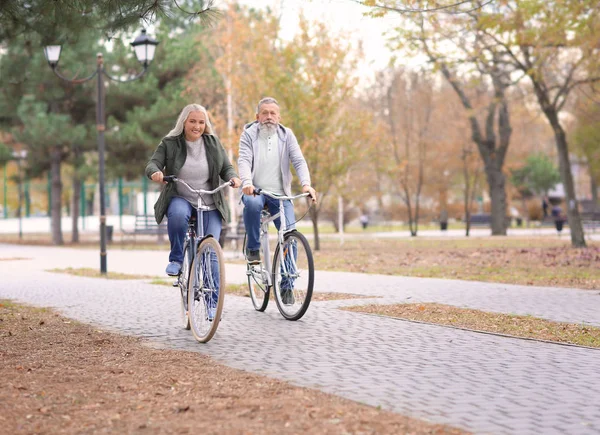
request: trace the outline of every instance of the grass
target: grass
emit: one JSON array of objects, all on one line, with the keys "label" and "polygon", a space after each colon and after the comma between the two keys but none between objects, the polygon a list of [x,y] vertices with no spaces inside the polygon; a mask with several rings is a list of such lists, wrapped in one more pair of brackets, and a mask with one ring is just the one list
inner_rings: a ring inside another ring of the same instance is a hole
[{"label": "grass", "polygon": [[50,272],[60,273],[64,273],[82,277],[99,278],[111,279],[124,280],[137,280],[150,279],[154,278],[153,276],[143,275],[137,275],[113,272],[108,272],[105,274],[101,274],[97,269],[85,268],[66,268],[62,269],[57,268],[48,270]]},{"label": "grass", "polygon": [[342,309],[349,311],[387,316],[391,317],[488,332],[503,334],[517,337],[543,340],[561,343],[566,343],[596,348],[600,348],[600,328],[582,324],[556,322],[529,316],[494,313],[471,309],[459,308],[447,305],[431,303],[418,304],[373,305],[346,307]]},{"label": "grass", "polygon": [[487,237],[468,239],[394,239],[370,238],[366,240],[346,240],[342,246],[338,240],[322,239],[320,251],[314,251],[315,263],[318,269],[327,270],[448,279],[456,279],[513,284],[590,289],[600,289],[600,247],[598,242],[590,242],[587,249],[576,249],[571,247],[568,241],[554,238],[530,237],[525,238]]}]

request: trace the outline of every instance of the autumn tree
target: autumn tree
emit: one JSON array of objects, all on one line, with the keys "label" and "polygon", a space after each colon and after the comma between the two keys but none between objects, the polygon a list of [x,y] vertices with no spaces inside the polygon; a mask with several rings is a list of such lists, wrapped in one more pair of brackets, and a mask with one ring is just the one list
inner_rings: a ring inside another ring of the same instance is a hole
[{"label": "autumn tree", "polygon": [[[494,44],[500,50],[504,60],[528,79],[535,97],[553,132],[558,156],[561,177],[566,197],[566,209],[573,247],[586,247],[575,190],[571,165],[568,138],[560,115],[574,90],[600,80],[597,50],[597,43],[600,32],[600,12],[595,1],[567,0],[559,2],[548,2],[544,0],[513,0],[493,4],[468,14],[472,24],[486,39],[487,43]],[[481,2],[473,0],[472,5],[481,6]]]},{"label": "autumn tree", "polygon": [[385,119],[389,129],[390,137],[388,176],[398,182],[391,185],[392,189],[399,194],[407,209],[409,229],[412,236],[417,236],[418,229],[421,195],[428,176],[427,170],[429,166],[430,150],[433,141],[432,122],[435,104],[434,97],[434,84],[430,77],[423,73],[405,71],[401,69],[397,69],[392,72],[391,82],[381,105],[385,110]]},{"label": "autumn tree", "polygon": [[[215,31],[219,37],[219,46],[211,50],[219,75],[229,81],[227,89],[233,100],[233,121],[238,138],[245,122],[252,122],[255,118],[256,103],[264,96],[274,96],[281,105],[282,123],[294,131],[309,166],[313,185],[323,200],[333,191],[337,179],[345,175],[350,167],[360,159],[361,138],[366,134],[361,116],[343,110],[353,95],[357,81],[353,73],[358,58],[352,56],[352,47],[340,36],[332,35],[323,23],[310,23],[302,16],[300,20],[298,33],[290,42],[279,37],[279,21],[270,11],[263,12],[241,8],[232,8],[228,19],[222,21]],[[318,205],[311,207],[310,212],[314,230],[314,249],[319,250],[319,213],[324,202],[320,201]],[[202,77],[196,72],[204,68],[201,62],[192,77]],[[191,79],[190,86],[202,79]]]}]

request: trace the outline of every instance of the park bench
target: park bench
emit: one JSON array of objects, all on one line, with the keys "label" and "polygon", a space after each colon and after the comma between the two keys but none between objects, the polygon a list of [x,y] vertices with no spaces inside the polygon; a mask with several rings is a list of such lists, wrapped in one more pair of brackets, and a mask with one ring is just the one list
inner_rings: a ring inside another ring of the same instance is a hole
[{"label": "park bench", "polygon": [[582,212],[581,215],[582,226],[583,226],[585,231],[589,231],[594,232],[598,229],[600,229],[600,211],[592,211],[590,212]]},{"label": "park bench", "polygon": [[128,236],[133,236],[135,243],[137,235],[149,236],[156,235],[159,241],[162,241],[167,233],[166,217],[160,224],[157,224],[154,215],[136,215],[133,230],[122,230],[123,235]]},{"label": "park bench", "polygon": [[[491,214],[479,213],[481,214],[472,214],[470,217],[470,224],[473,228],[473,226],[480,226],[491,227]],[[507,227],[510,226],[512,220],[510,216],[506,216],[506,223]]]}]

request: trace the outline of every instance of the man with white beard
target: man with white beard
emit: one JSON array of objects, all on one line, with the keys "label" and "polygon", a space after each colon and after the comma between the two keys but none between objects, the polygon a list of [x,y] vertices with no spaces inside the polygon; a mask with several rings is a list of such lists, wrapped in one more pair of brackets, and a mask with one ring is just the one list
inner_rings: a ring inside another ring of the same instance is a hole
[{"label": "man with white beard", "polygon": [[[316,203],[316,193],[312,186],[308,167],[293,131],[280,123],[280,108],[275,98],[267,97],[259,101],[256,111],[256,121],[246,125],[240,139],[238,164],[239,174],[242,181],[242,200],[244,204],[243,217],[247,235],[246,252],[247,261],[252,264],[260,263],[260,242],[259,238],[261,209],[266,205],[271,214],[277,214],[279,202],[262,195],[255,195],[254,189],[259,188],[281,195],[292,196],[291,186],[292,176],[289,163],[294,166],[303,191],[309,194]],[[293,230],[295,222],[293,204],[288,200],[283,202],[287,228]],[[279,230],[280,222],[278,218],[274,223]]]}]

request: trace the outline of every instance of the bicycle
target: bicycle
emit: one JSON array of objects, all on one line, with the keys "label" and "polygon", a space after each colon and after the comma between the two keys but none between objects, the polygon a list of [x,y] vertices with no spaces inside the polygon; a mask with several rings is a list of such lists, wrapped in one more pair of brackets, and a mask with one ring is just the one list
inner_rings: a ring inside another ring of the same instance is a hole
[{"label": "bicycle", "polygon": [[[304,235],[294,229],[288,231],[284,211],[284,200],[294,200],[301,197],[308,197],[308,193],[291,196],[282,196],[260,189],[255,189],[255,193],[264,195],[279,201],[279,212],[273,215],[263,209],[261,213],[260,238],[261,264],[247,264],[247,274],[249,291],[254,308],[260,312],[265,311],[269,301],[271,289],[273,289],[278,310],[285,319],[292,321],[299,320],[306,313],[313,293],[314,277],[314,265],[312,251]],[[281,223],[277,235],[277,240],[272,261],[270,257],[270,252],[268,228],[270,223],[279,217]],[[246,250],[246,240],[242,249]]]},{"label": "bicycle", "polygon": [[218,241],[210,234],[204,235],[203,215],[202,211],[209,209],[202,204],[201,194],[213,194],[234,183],[227,182],[210,191],[193,189],[189,184],[175,176],[166,176],[162,179],[167,182],[178,182],[184,185],[192,192],[197,194],[198,200],[195,218],[193,214],[189,221],[183,248],[184,257],[181,270],[174,285],[180,289],[181,297],[181,315],[184,328],[191,331],[196,340],[202,343],[208,342],[214,335],[221,319],[224,301],[225,275],[224,259],[222,249]]}]

